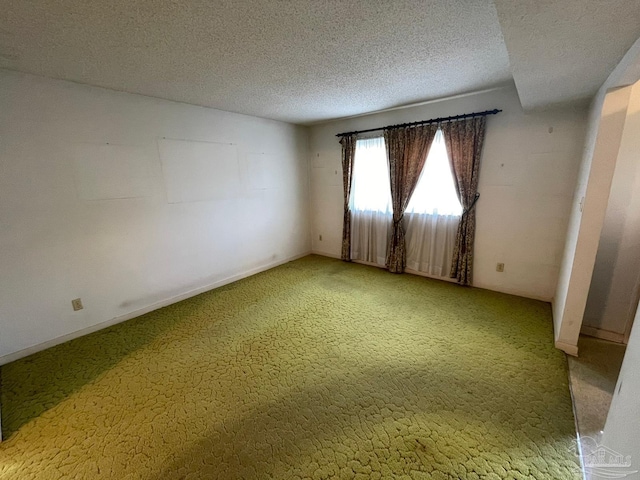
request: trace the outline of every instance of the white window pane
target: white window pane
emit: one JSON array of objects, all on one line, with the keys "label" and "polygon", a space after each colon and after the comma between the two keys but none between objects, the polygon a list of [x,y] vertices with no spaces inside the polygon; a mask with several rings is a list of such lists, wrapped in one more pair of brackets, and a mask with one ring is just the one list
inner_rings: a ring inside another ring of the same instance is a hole
[{"label": "white window pane", "polygon": [[437,215],[461,215],[462,207],[457,197],[447,154],[445,141],[441,130],[438,130],[431,148],[423,171],[407,208],[407,213],[425,213]]},{"label": "white window pane", "polygon": [[354,162],[352,188],[350,203],[352,210],[357,211],[391,212],[391,200],[389,175],[384,138],[379,137],[368,139],[357,139]]},{"label": "white window pane", "polygon": [[[350,205],[353,211],[368,211],[388,213],[392,212],[389,175],[384,137],[357,140]],[[439,130],[436,135],[424,168],[408,206],[407,213],[424,213],[434,215],[461,215],[462,208],[456,194],[453,177],[451,173],[443,133]]]}]

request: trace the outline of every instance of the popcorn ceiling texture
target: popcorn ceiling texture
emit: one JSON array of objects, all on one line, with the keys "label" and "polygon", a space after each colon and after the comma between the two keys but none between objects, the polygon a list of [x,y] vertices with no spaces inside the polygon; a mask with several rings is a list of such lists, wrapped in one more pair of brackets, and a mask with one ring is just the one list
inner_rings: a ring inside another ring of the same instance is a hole
[{"label": "popcorn ceiling texture", "polygon": [[379,269],[310,256],[56,347],[2,367],[2,423],[7,440],[0,445],[0,479],[173,479],[343,478],[470,479],[578,479],[582,476],[572,448],[575,435],[564,355],[554,348],[549,304],[409,275],[394,275]]},{"label": "popcorn ceiling texture", "polygon": [[491,0],[251,0],[220,1],[200,0],[93,1],[75,0],[0,0],[0,68],[25,72],[294,123],[310,123],[461,94],[505,84],[514,80],[524,109],[582,100],[592,97],[640,33],[640,3],[636,0],[585,1]]},{"label": "popcorn ceiling texture", "polygon": [[85,0],[37,1],[0,0],[0,68],[4,68],[279,120],[301,123],[351,115],[480,89],[510,81],[509,62],[493,3],[486,0],[457,0],[435,1],[411,0],[301,0],[249,1],[169,0],[89,2]]},{"label": "popcorn ceiling texture", "polygon": [[581,0],[545,1],[539,0],[494,0],[510,60],[511,70],[524,109],[542,108],[550,104],[574,101],[592,97],[602,85],[627,51],[640,36],[640,1],[634,0],[585,1]]}]

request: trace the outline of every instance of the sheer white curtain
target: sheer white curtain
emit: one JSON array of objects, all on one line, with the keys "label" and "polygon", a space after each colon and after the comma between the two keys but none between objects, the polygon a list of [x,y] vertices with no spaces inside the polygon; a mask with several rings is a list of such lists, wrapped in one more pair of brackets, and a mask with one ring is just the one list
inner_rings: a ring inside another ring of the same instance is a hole
[{"label": "sheer white curtain", "polygon": [[389,176],[384,137],[357,140],[353,172],[353,180],[351,194],[351,258],[385,266],[387,245],[392,221],[392,212]]},{"label": "sheer white curtain", "polygon": [[[410,201],[405,216],[407,251],[407,268],[437,276],[449,276],[456,233],[462,209],[456,194],[442,132],[438,131],[419,181]],[[383,137],[357,140],[351,197],[352,224],[351,237],[352,258],[384,266],[392,218],[392,213],[388,165]]]},{"label": "sheer white curtain", "polygon": [[449,276],[456,234],[462,208],[457,196],[448,158],[444,137],[440,129],[435,138],[420,179],[408,205],[405,217],[407,252],[407,268],[438,276]]}]

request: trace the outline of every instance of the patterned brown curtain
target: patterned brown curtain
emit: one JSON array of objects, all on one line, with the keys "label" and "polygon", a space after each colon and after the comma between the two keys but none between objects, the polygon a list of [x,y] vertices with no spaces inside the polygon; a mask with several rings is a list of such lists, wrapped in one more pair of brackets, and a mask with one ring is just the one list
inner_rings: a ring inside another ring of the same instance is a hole
[{"label": "patterned brown curtain", "polygon": [[443,132],[458,197],[463,208],[463,213],[460,220],[456,238],[450,275],[451,278],[456,278],[461,285],[470,285],[472,281],[473,265],[473,252],[476,220],[475,205],[479,197],[478,184],[481,155],[485,133],[486,117],[482,116],[465,120],[442,124],[441,128]]},{"label": "patterned brown curtain", "polygon": [[393,213],[393,219],[392,232],[388,247],[386,265],[389,270],[394,273],[403,273],[406,265],[406,256],[405,233],[403,222],[403,216],[412,194],[417,184],[438,127],[434,123],[420,126],[385,130],[384,134],[390,174],[391,193]]},{"label": "patterned brown curtain", "polygon": [[353,169],[356,146],[356,134],[341,137],[342,153],[343,182],[344,196],[344,211],[343,222],[342,245],[341,259],[347,261],[351,261],[351,214],[349,204],[350,194],[352,181]]}]

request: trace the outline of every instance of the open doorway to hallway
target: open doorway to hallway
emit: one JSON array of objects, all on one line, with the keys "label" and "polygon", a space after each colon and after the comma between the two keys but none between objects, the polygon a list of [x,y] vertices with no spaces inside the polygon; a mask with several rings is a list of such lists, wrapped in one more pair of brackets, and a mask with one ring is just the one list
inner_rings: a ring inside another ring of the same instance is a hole
[{"label": "open doorway to hallway", "polygon": [[[609,160],[614,168],[604,219],[600,233],[594,267],[592,272],[577,345],[578,357],[568,357],[572,395],[586,478],[592,480],[603,478],[640,478],[640,436],[639,432],[640,410],[637,401],[640,390],[640,328],[631,329],[635,321],[638,325],[638,303],[640,296],[640,81],[625,89],[626,101],[619,111],[620,115],[615,145],[611,152],[617,152]],[[610,131],[602,141],[615,141]],[[622,92],[613,90],[606,97]]]}]

